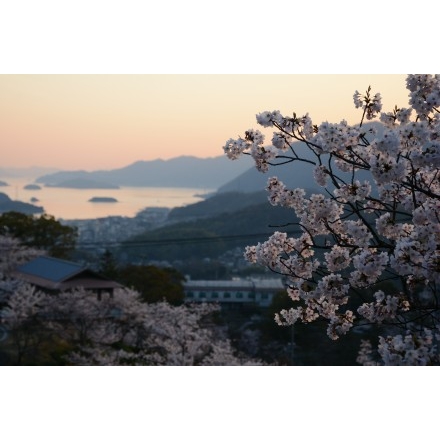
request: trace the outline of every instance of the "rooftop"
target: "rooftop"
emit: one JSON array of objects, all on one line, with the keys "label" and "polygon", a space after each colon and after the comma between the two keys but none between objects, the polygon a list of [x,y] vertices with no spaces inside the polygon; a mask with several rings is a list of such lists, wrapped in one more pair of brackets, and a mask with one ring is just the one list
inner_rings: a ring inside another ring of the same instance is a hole
[{"label": "rooftop", "polygon": [[20,273],[32,276],[35,276],[49,280],[53,282],[60,282],[77,274],[87,269],[86,267],[77,263],[45,256],[40,256],[29,262],[16,268]]},{"label": "rooftop", "polygon": [[48,289],[52,291],[61,290],[68,290],[79,287],[82,287],[88,290],[96,290],[111,289],[122,287],[119,283],[108,279],[94,272],[83,265],[73,262],[45,256],[40,256],[27,263],[20,266],[15,270],[15,276],[41,288]]}]

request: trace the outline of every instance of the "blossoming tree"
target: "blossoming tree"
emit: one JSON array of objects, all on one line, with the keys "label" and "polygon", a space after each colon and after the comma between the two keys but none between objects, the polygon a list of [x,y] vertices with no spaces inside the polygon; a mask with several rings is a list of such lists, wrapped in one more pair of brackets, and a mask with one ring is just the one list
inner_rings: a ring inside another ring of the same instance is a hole
[{"label": "blossoming tree", "polygon": [[[251,155],[259,171],[266,173],[271,165],[309,166],[316,182],[322,190],[309,196],[302,188],[288,188],[276,177],[268,178],[267,188],[270,204],[293,208],[301,232],[298,237],[277,230],[266,242],[245,248],[245,256],[250,262],[261,264],[286,277],[288,293],[293,303],[290,309],[281,311],[274,317],[279,325],[293,325],[298,321],[309,323],[321,318],[328,322],[327,333],[330,338],[336,340],[357,325],[380,324],[384,330],[375,351],[370,341],[363,341],[357,361],[362,364],[413,365],[439,364],[440,358],[437,342],[440,337],[439,291],[440,247],[440,115],[440,75],[408,75],[406,83],[409,94],[409,106],[382,113],[381,94],[373,94],[370,87],[362,94],[356,91],[353,98],[355,106],[360,109],[360,124],[350,125],[344,120],[339,123],[324,122],[315,126],[309,114],[285,116],[278,111],[264,111],[256,116],[259,126],[275,128],[270,145],[266,145],[264,133],[255,129],[246,130],[244,138],[228,140],[223,149],[232,161],[244,154]],[[378,117],[381,124],[366,123]]]},{"label": "blossoming tree", "polygon": [[210,315],[218,310],[217,305],[199,304],[174,306],[164,301],[152,304],[143,302],[139,293],[129,289],[116,289],[112,296],[108,295],[99,300],[95,294],[81,289],[54,294],[46,294],[23,282],[10,296],[6,304],[0,311],[0,324],[7,333],[6,347],[14,356],[10,361],[15,365],[32,363],[38,365],[61,348],[63,352],[61,361],[76,365],[165,365],[172,366],[211,365],[263,365],[263,361],[249,358],[235,351],[228,339],[217,326],[210,324]]},{"label": "blossoming tree", "polygon": [[63,364],[90,365],[265,365],[258,359],[253,359],[235,350],[227,336],[224,328],[214,323],[211,316],[220,309],[216,304],[184,304],[176,306],[165,301],[154,303],[146,303],[139,292],[127,288],[115,289],[114,294],[103,295],[99,300],[96,294],[82,288],[55,293],[45,293],[26,283],[11,276],[16,267],[42,252],[24,246],[16,239],[0,235],[0,315],[0,357],[3,349],[7,354],[8,361],[14,365],[29,364],[44,364],[53,361],[54,356]]}]

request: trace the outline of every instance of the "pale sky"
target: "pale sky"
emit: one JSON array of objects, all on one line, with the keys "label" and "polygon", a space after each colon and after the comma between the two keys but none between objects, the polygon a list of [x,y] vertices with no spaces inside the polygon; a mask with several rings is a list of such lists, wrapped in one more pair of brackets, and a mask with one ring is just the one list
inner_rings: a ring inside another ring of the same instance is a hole
[{"label": "pale sky", "polygon": [[[3,74],[0,78],[0,142],[2,154],[1,167],[45,166],[66,169],[110,169],[124,166],[138,160],[166,159],[182,155],[191,155],[199,157],[213,157],[223,154],[222,147],[229,137],[237,138],[248,128],[258,128],[254,115],[265,110],[279,110],[284,114],[290,114],[294,111],[299,115],[309,113],[315,124],[323,121],[338,122],[344,118],[350,123],[357,123],[362,113],[354,108],[352,96],[355,90],[364,91],[370,85],[383,96],[384,110],[390,111],[394,105],[407,106],[408,92],[405,87],[405,75],[347,75],[325,74],[300,75],[224,74],[67,75]],[[273,131],[267,130],[269,142]]]}]

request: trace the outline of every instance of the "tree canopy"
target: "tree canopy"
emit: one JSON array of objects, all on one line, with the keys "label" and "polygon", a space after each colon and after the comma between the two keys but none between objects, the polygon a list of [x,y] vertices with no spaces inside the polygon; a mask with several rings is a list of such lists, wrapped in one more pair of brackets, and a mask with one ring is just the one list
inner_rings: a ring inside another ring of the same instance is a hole
[{"label": "tree canopy", "polygon": [[61,258],[67,258],[69,254],[75,247],[77,237],[77,233],[76,229],[69,226],[63,225],[52,216],[47,214],[34,216],[12,211],[0,214],[0,235],[8,235],[18,239],[25,245],[39,249],[43,249],[47,251],[50,256]]}]

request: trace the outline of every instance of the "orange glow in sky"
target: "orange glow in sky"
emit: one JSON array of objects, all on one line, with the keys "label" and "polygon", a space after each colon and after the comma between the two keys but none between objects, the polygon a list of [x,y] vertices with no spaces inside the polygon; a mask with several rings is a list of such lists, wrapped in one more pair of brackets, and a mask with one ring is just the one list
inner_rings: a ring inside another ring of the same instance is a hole
[{"label": "orange glow in sky", "polygon": [[[71,75],[36,75],[32,74],[14,75],[0,75],[0,123],[1,167],[24,167],[37,166],[90,170],[120,168],[138,160],[164,159],[184,155],[211,157],[223,155],[222,147],[228,138],[242,136],[247,128],[258,128],[254,115],[265,110],[279,110],[284,114],[295,112],[299,115],[309,113],[314,123],[318,124],[323,121],[338,122],[344,119],[353,124],[360,121],[361,111],[354,108],[352,96],[356,89],[363,93],[371,84],[373,93],[380,92],[383,98],[383,111],[391,111],[394,105],[406,107],[408,103],[408,92],[405,87],[405,75],[318,74],[306,75],[221,74]],[[265,131],[270,142],[272,131]]]}]

